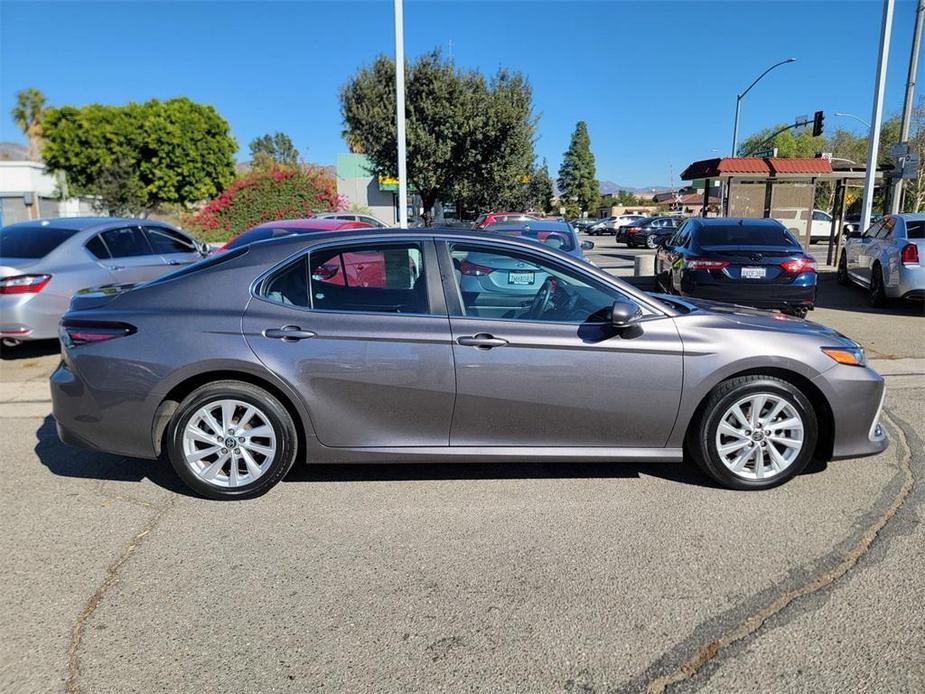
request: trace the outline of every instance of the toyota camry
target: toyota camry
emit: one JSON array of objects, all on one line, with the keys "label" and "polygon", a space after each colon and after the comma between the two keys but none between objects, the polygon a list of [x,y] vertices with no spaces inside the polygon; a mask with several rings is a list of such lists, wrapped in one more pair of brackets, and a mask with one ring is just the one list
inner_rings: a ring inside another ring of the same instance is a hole
[{"label": "toyota camry", "polygon": [[861,346],[829,328],[778,313],[645,293],[561,250],[526,238],[447,230],[366,229],[270,239],[227,251],[143,285],[79,294],[61,321],[62,361],[50,379],[59,437],[67,443],[138,458],[166,457],[191,489],[213,499],[238,499],[260,495],[281,480],[294,464],[411,461],[629,461],[643,465],[693,460],[718,483],[736,489],[763,489],[789,480],[812,460],[872,455],[888,446],[880,421],[884,380],[866,365]]}]

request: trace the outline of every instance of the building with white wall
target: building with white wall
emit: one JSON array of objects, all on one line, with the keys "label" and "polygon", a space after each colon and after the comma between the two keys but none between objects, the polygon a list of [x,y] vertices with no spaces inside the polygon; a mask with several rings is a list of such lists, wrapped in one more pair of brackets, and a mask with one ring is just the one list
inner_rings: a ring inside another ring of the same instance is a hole
[{"label": "building with white wall", "polygon": [[86,198],[76,198],[60,199],[59,184],[55,176],[48,172],[42,162],[23,160],[0,161],[0,226],[41,218],[70,217],[94,214],[91,200]]}]

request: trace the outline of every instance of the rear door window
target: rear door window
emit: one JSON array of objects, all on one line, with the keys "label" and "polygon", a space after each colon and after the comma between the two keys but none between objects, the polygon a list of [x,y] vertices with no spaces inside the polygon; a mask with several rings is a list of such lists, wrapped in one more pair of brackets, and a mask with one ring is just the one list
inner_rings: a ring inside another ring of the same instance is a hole
[{"label": "rear door window", "polygon": [[163,254],[184,253],[194,253],[198,251],[191,240],[175,231],[164,227],[147,227],[146,231],[148,239],[155,252]]},{"label": "rear door window", "polygon": [[107,230],[100,235],[108,248],[113,258],[120,258],[153,255],[154,252],[141,228],[133,226]]},{"label": "rear door window", "polygon": [[76,230],[50,227],[30,226],[23,227],[0,229],[0,257],[36,259],[45,257],[74,234]]}]

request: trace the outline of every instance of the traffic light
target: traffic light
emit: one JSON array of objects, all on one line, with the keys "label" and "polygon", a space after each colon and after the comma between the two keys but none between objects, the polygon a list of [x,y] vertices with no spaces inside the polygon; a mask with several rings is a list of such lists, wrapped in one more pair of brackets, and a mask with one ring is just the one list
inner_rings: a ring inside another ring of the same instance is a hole
[{"label": "traffic light", "polygon": [[824,115],[823,111],[816,111],[814,115],[813,122],[812,136],[815,137],[822,135],[824,127]]}]

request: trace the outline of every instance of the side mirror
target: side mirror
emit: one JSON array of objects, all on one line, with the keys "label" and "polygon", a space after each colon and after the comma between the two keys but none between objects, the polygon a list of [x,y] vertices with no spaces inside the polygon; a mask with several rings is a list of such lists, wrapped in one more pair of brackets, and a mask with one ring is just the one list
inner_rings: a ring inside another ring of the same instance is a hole
[{"label": "side mirror", "polygon": [[845,234],[845,237],[850,239],[859,238],[862,236],[861,232],[853,229],[848,229]]},{"label": "side mirror", "polygon": [[642,308],[637,304],[627,299],[615,301],[612,307],[611,316],[611,320],[613,327],[620,329],[628,327],[638,321],[642,316]]},{"label": "side mirror", "polygon": [[595,246],[594,242],[587,240],[583,240],[580,244],[581,250],[592,250]]}]

